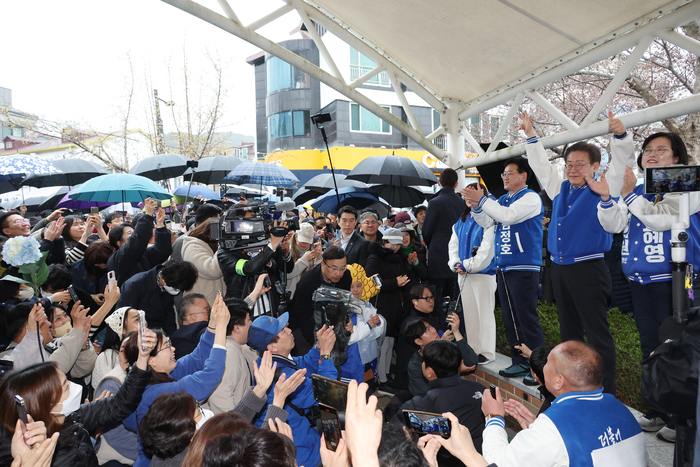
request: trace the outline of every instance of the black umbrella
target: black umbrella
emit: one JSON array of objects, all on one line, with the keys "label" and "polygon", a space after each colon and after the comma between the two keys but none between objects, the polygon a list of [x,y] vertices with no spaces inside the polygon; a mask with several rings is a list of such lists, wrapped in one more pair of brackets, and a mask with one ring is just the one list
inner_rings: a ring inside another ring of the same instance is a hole
[{"label": "black umbrella", "polygon": [[0,175],[0,194],[5,193],[11,192],[19,190],[24,179],[24,174],[9,174],[7,175]]},{"label": "black umbrella", "polygon": [[407,187],[400,187],[388,185],[372,185],[371,188],[376,191],[379,196],[388,202],[391,206],[400,208],[405,207],[412,207],[423,202],[425,199],[425,195],[420,191],[415,188]]},{"label": "black umbrella", "polygon": [[140,175],[155,181],[159,181],[177,177],[182,175],[187,169],[187,162],[191,160],[182,155],[170,153],[166,153],[149,157],[140,161],[130,169],[129,174]]},{"label": "black umbrella", "polygon": [[436,177],[428,167],[420,162],[406,157],[391,155],[386,156],[375,156],[362,160],[347,176],[348,179],[358,180],[370,184],[375,184],[390,185],[400,187],[419,185],[431,186],[438,182]]},{"label": "black umbrella", "polygon": [[[335,187],[332,174],[320,174],[313,177],[306,182],[303,187],[313,191],[318,191],[324,193],[331,189],[335,189]],[[346,179],[346,175],[342,174],[336,174],[335,177],[338,189],[353,186],[361,188],[365,188],[368,186],[364,183],[356,180]]]},{"label": "black umbrella", "polygon": [[299,205],[303,204],[309,201],[318,198],[324,194],[329,190],[322,190],[310,189],[303,187],[297,190],[291,198],[295,202]]},{"label": "black umbrella", "polygon": [[[208,185],[215,184],[221,184],[226,176],[237,166],[245,161],[239,157],[231,156],[215,156],[200,159],[198,167],[194,171],[193,181]],[[184,176],[185,180],[189,180],[193,170],[194,169],[190,168],[185,171]]]},{"label": "black umbrella", "polygon": [[61,159],[52,161],[53,165],[60,169],[64,173],[39,174],[33,174],[28,176],[22,183],[23,186],[31,186],[39,188],[54,186],[77,186],[92,178],[109,173],[107,169],[95,163],[81,159]]}]

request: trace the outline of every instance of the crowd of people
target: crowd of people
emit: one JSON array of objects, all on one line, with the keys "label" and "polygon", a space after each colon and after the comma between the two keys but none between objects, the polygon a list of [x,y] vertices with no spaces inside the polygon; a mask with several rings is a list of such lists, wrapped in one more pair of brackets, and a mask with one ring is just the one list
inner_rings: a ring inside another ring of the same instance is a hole
[{"label": "crowd of people", "polygon": [[[603,255],[611,249],[613,235],[623,233],[622,269],[629,278],[642,351],[647,358],[660,343],[659,328],[672,313],[669,231],[679,208],[673,196],[644,196],[630,168],[635,159],[632,138],[620,121],[610,116],[612,159],[606,174],[596,178],[601,162],[600,148],[582,141],[565,148],[565,178],[550,163],[526,112],[520,125],[527,137],[527,157],[507,160],[501,177],[506,194],[497,199],[480,183],[459,190],[458,172],[447,168],[439,174],[440,191],[426,204],[382,217],[375,211],[344,206],[328,216],[293,208],[281,214],[262,237],[243,235],[223,241],[214,232],[229,232],[218,223],[248,219],[246,235],[255,231],[261,204],[247,200],[196,200],[179,228],[169,229],[165,211],[148,198],[142,213],[81,216],[57,209],[42,219],[26,218],[20,210],[0,213],[3,258],[0,285],[1,402],[0,457],[2,465],[25,466],[288,466],[617,465],[647,465],[642,429],[675,431],[669,414],[652,412],[637,421],[615,397],[616,350],[607,319],[612,281]],[[496,359],[496,307],[498,301],[511,350],[511,364],[499,374],[539,388],[544,402],[539,414],[463,376]],[[318,395],[311,374],[347,384],[347,402],[335,409],[343,415],[344,433],[331,451],[320,422]],[[686,149],[679,137],[662,132],[646,138],[636,162],[642,168],[689,163]],[[559,313],[562,344],[547,349],[537,310],[544,263],[550,263],[552,287]],[[348,305],[338,322],[318,302],[322,293],[339,295]],[[550,219],[545,218],[541,196],[527,186],[534,172],[553,204]],[[432,433],[429,424],[407,423],[407,410],[443,416]],[[506,413],[519,423],[522,429],[510,442],[505,427]],[[688,261],[696,267],[695,241],[688,241]],[[383,411],[378,410],[376,394],[390,397]],[[698,227],[694,213],[689,231]]]}]

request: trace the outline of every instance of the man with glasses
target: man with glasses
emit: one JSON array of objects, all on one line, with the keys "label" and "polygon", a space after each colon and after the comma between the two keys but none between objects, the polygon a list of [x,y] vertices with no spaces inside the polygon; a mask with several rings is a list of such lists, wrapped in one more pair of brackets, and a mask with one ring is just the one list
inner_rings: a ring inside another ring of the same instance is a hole
[{"label": "man with glasses", "polygon": [[345,251],[348,264],[359,264],[365,268],[369,254],[370,243],[355,231],[357,224],[358,215],[356,209],[350,206],[343,206],[338,213],[338,223],[340,227],[341,237],[339,246]]},{"label": "man with glasses", "polygon": [[[65,243],[61,235],[64,224],[64,220],[61,216],[62,210],[56,210],[47,220],[50,219],[48,226],[43,229],[43,238],[41,237],[42,232],[33,234],[40,242],[40,251],[49,251],[46,261],[46,265],[57,264],[63,264],[65,260]],[[0,214],[0,229],[1,233],[0,237],[6,237],[6,239],[23,236],[26,237],[31,234],[31,226],[29,220],[20,215],[18,211],[9,211]]]},{"label": "man with glasses", "polygon": [[367,241],[376,243],[381,246],[383,244],[382,239],[382,233],[378,231],[380,224],[379,217],[376,212],[370,210],[362,213],[360,217],[360,228],[363,236]]},{"label": "man with glasses", "polygon": [[[615,394],[615,348],[607,320],[608,302],[612,291],[611,278],[603,255],[612,247],[612,235],[604,230],[599,221],[598,206],[602,197],[589,188],[587,181],[592,179],[600,167],[601,153],[597,147],[586,142],[578,142],[568,147],[564,153],[566,164],[566,179],[564,180],[557,169],[550,164],[543,145],[538,140],[529,115],[524,111],[520,127],[528,137],[526,149],[532,168],[553,202],[547,247],[552,259],[551,273],[553,292],[559,316],[562,341],[575,340],[584,342],[584,334],[591,346],[603,357],[604,367],[603,387],[605,392]],[[621,186],[611,187],[611,197],[618,197]],[[610,197],[602,206],[611,206],[614,202]]]},{"label": "man with glasses", "polygon": [[178,308],[178,313],[181,320],[181,325],[170,337],[172,342],[176,349],[175,355],[177,360],[189,354],[196,348],[202,335],[206,329],[206,326],[209,319],[211,308],[204,295],[197,293],[192,293],[184,296]]},{"label": "man with glasses", "polygon": [[[352,277],[350,272],[347,268],[347,259],[345,251],[337,246],[330,246],[323,252],[322,262],[305,273],[298,283],[294,297],[289,307],[290,315],[290,327],[295,334],[296,344],[296,355],[304,355],[310,350],[314,340],[314,305],[312,295],[320,286],[333,287],[349,291],[352,283]],[[303,336],[303,340],[298,338]]]},{"label": "man with glasses", "polygon": [[543,228],[542,221],[544,212],[541,200],[537,193],[527,187],[528,169],[527,159],[519,158],[507,160],[502,177],[504,187],[508,192],[496,201],[487,198],[480,186],[470,186],[462,190],[462,194],[472,205],[472,214],[479,225],[486,229],[495,223],[495,262],[497,270],[497,286],[506,333],[512,348],[512,365],[498,373],[502,376],[509,377],[530,376],[529,362],[514,346],[524,343],[531,349],[544,345],[544,339],[537,312],[537,301],[539,290],[539,274],[542,263]]}]

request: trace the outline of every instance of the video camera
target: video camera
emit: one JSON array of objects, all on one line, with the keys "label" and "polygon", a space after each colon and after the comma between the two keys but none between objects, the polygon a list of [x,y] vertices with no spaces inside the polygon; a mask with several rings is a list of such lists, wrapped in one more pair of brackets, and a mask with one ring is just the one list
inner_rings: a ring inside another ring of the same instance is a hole
[{"label": "video camera", "polygon": [[348,358],[348,347],[349,333],[346,333],[345,328],[346,318],[350,313],[361,314],[365,306],[364,302],[354,297],[351,292],[325,286],[321,286],[313,293],[312,298],[314,302],[314,312],[315,332],[325,325],[329,327],[334,326],[334,331],[336,335],[336,343],[331,354],[336,366],[342,365]]},{"label": "video camera", "polygon": [[223,214],[222,219],[210,221],[210,233],[211,239],[219,242],[220,246],[228,250],[234,250],[263,247],[269,243],[270,236],[283,237],[291,230],[298,229],[298,219],[295,226],[293,222],[287,221],[288,227],[273,227],[272,215],[295,208],[294,202],[280,202],[270,205],[260,201],[251,201],[245,204],[236,204]]}]

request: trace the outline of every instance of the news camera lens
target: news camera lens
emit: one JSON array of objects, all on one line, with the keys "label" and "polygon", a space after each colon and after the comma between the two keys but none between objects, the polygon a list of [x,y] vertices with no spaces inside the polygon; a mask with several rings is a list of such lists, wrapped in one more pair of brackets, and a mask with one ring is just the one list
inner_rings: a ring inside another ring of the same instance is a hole
[{"label": "news camera lens", "polygon": [[677,236],[679,241],[684,242],[688,241],[689,237],[688,233],[685,231],[680,231]]}]

